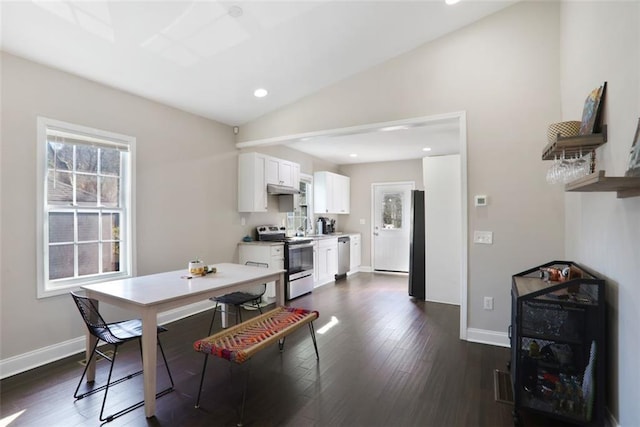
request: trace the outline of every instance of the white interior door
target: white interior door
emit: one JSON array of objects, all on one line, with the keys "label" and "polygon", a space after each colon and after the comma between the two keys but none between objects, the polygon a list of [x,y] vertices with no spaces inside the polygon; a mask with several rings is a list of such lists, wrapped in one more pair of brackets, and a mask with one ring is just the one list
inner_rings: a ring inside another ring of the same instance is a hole
[{"label": "white interior door", "polygon": [[409,268],[410,224],[411,191],[414,187],[414,183],[390,183],[388,184],[373,184],[373,234],[372,238],[373,246],[373,269],[379,271],[408,272]]}]

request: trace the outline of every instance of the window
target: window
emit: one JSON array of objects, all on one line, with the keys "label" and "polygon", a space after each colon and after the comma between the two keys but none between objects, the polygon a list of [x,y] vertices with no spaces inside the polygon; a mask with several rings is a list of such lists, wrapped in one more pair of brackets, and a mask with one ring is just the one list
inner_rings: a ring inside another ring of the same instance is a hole
[{"label": "window", "polygon": [[402,218],[403,214],[402,210],[403,204],[403,193],[398,192],[394,193],[385,193],[384,196],[382,217],[383,227],[385,229],[402,229]]},{"label": "window", "polygon": [[132,210],[133,158],[135,138],[39,117],[38,122],[38,169],[40,206],[38,220],[39,260],[38,297],[58,295],[84,284],[130,276],[133,268]]}]

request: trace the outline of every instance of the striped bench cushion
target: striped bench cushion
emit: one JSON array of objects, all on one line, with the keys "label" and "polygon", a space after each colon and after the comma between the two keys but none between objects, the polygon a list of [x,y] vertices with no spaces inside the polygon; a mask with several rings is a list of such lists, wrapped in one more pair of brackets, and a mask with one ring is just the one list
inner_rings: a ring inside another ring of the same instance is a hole
[{"label": "striped bench cushion", "polygon": [[261,349],[283,338],[300,327],[318,318],[319,312],[290,307],[280,307],[208,337],[198,340],[193,344],[196,351],[216,356],[238,363],[243,363]]}]

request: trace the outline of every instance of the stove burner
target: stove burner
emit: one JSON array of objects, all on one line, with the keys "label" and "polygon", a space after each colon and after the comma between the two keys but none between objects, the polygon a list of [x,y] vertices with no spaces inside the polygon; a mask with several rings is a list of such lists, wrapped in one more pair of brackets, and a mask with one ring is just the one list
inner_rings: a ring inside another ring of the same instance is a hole
[{"label": "stove burner", "polygon": [[262,241],[283,242],[289,244],[296,244],[311,243],[312,239],[304,237],[287,237],[285,227],[273,225],[263,225],[256,228],[257,229],[258,241]]}]

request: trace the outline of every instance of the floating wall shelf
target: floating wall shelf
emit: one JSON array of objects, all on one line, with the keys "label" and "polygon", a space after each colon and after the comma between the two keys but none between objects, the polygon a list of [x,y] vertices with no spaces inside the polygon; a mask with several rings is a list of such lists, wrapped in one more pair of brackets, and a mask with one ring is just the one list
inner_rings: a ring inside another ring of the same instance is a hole
[{"label": "floating wall shelf", "polygon": [[569,183],[565,187],[565,191],[580,192],[600,192],[613,191],[617,192],[617,198],[623,198],[640,196],[640,177],[605,177],[605,171],[601,170]]},{"label": "floating wall shelf", "polygon": [[542,160],[554,160],[555,157],[560,157],[563,153],[566,155],[573,155],[581,153],[585,155],[607,142],[607,127],[605,124],[602,129],[602,133],[567,137],[558,136],[556,141],[548,144],[544,149],[542,155]]}]

